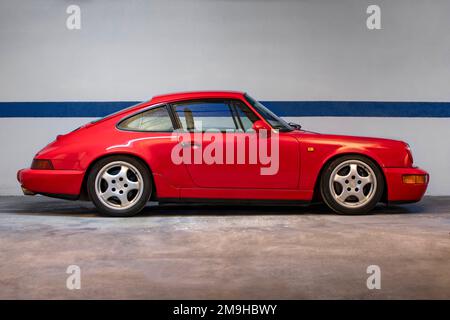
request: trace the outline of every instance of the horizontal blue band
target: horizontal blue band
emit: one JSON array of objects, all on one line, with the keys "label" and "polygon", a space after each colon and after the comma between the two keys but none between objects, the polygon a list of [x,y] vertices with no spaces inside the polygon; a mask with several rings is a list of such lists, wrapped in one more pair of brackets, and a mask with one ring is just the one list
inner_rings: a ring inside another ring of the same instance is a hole
[{"label": "horizontal blue band", "polygon": [[325,116],[348,117],[450,117],[450,102],[381,102],[347,101],[284,101],[282,102],[272,101],[262,103],[267,107],[280,116]]},{"label": "horizontal blue band", "polygon": [[[450,117],[450,102],[369,102],[347,101],[267,101],[262,103],[275,113],[281,116],[302,117],[302,116],[373,117]],[[101,117],[132,105],[138,103],[138,101],[121,101],[119,102],[0,102],[0,117],[90,117],[94,118]]]},{"label": "horizontal blue band", "polygon": [[0,102],[0,117],[91,117],[93,118],[102,117],[138,103],[139,102],[127,101],[122,101],[120,102]]}]

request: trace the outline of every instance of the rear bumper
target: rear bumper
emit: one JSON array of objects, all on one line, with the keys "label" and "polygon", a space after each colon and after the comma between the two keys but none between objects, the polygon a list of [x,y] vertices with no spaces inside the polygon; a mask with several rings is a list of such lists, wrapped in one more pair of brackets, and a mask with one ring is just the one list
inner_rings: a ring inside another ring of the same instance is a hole
[{"label": "rear bumper", "polygon": [[[426,191],[429,181],[429,174],[425,171],[419,168],[384,168],[383,170],[386,178],[387,186],[387,197],[388,202],[399,202],[403,203],[420,201]],[[403,175],[427,175],[426,183],[422,184],[407,184],[403,182]]]},{"label": "rear bumper", "polygon": [[17,171],[17,178],[23,189],[25,194],[31,194],[36,193],[48,195],[65,195],[73,197],[77,197],[80,193],[82,183],[84,176],[84,171],[66,170],[45,170],[24,169]]}]

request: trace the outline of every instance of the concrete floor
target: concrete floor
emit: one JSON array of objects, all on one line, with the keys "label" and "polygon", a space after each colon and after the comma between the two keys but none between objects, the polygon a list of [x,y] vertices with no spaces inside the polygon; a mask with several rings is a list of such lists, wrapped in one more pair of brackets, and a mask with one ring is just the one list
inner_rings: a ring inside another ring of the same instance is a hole
[{"label": "concrete floor", "polygon": [[[397,298],[427,298],[450,299],[450,197],[427,197],[421,203],[387,208],[381,205],[376,211],[376,215],[362,216],[339,216],[329,213],[323,206],[301,207],[242,207],[148,206],[142,215],[132,218],[107,218],[98,216],[90,203],[61,201],[40,197],[0,197],[0,299],[77,299],[81,298],[206,299],[261,299],[360,298],[364,299]],[[81,267],[81,290],[67,290],[66,285],[66,269],[71,263]],[[366,286],[366,267],[374,264],[381,267],[381,290],[368,290]]]}]

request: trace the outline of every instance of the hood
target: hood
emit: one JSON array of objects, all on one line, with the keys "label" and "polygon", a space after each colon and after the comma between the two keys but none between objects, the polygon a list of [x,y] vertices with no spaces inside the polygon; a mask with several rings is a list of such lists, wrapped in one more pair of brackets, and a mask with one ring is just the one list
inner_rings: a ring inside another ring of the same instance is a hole
[{"label": "hood", "polygon": [[311,139],[316,141],[320,141],[347,144],[351,143],[359,144],[374,145],[390,147],[402,147],[407,146],[407,143],[399,140],[384,138],[373,137],[357,136],[344,135],[330,134],[326,134],[308,131],[296,131],[292,133],[300,139]]}]

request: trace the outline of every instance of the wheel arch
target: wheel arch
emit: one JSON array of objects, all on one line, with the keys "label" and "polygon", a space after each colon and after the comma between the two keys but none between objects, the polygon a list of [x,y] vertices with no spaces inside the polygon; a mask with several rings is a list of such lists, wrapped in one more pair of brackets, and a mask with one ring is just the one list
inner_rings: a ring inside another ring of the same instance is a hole
[{"label": "wheel arch", "polygon": [[157,199],[157,187],[155,183],[152,170],[149,164],[141,157],[137,155],[132,153],[122,152],[117,152],[115,153],[110,153],[104,154],[93,159],[88,165],[83,177],[80,194],[80,200],[91,200],[88,193],[87,188],[87,183],[88,177],[94,165],[99,161],[106,158],[114,156],[126,156],[131,157],[139,161],[148,168],[150,174],[153,190],[151,195],[150,200],[153,200]]},{"label": "wheel arch", "polygon": [[383,178],[383,183],[384,187],[383,194],[381,198],[381,202],[387,202],[388,196],[388,189],[387,182],[384,171],[383,171],[382,167],[378,161],[369,155],[364,153],[356,152],[344,152],[342,153],[335,154],[328,158],[321,167],[315,181],[314,186],[312,201],[321,201],[320,182],[324,171],[327,166],[333,161],[341,157],[351,155],[355,155],[364,157],[374,162],[380,171]]}]

